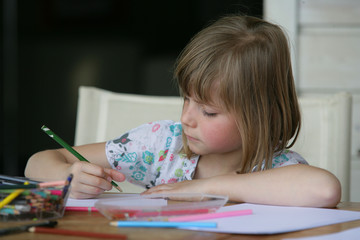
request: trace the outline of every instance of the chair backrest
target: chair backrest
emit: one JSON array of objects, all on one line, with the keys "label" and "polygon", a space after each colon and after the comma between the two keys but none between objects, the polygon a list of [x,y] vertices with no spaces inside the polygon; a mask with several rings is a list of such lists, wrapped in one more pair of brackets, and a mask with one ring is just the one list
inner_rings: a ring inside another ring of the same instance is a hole
[{"label": "chair backrest", "polygon": [[326,169],[336,175],[342,185],[342,201],[349,201],[350,192],[350,170],[351,154],[350,150],[351,144],[351,120],[352,98],[350,94],[342,92],[337,94],[330,95],[300,96],[299,101],[302,114],[302,127],[298,139],[292,149],[301,154],[311,165]]},{"label": "chair backrest", "polygon": [[[80,86],[79,90],[79,94],[77,118],[75,138],[75,145],[105,141],[117,137],[131,129],[147,122],[166,119],[180,121],[183,100],[179,97],[150,96],[130,94],[116,93],[93,87]],[[342,200],[349,200],[350,172],[350,153],[351,101],[351,95],[346,93],[341,93],[329,96],[301,96],[299,100],[302,113],[302,128],[298,140],[292,149],[298,152],[312,165],[326,169],[336,175],[339,179],[342,185]],[[128,185],[123,186],[124,190],[128,192],[138,192],[142,190]]]},{"label": "chair backrest", "polygon": [[180,121],[182,106],[182,100],[180,97],[168,96],[150,96],[131,94],[117,93],[93,87],[81,86],[79,89],[79,93],[77,117],[75,137],[75,145],[79,145],[105,141],[119,136],[129,130],[145,123],[160,120],[169,120]]}]

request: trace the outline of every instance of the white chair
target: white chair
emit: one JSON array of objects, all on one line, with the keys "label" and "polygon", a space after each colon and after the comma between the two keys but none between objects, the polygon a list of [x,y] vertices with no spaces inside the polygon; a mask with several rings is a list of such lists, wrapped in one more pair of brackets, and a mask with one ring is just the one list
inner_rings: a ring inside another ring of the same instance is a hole
[{"label": "white chair", "polygon": [[349,201],[350,193],[350,170],[351,154],[350,150],[351,144],[351,120],[352,98],[350,94],[342,92],[337,94],[329,95],[308,95],[299,97],[300,106],[302,114],[302,128],[300,132],[299,137],[292,149],[302,155],[311,165],[326,169],[334,174],[340,180],[342,187],[342,201]]},{"label": "white chair", "polygon": [[[79,90],[78,106],[75,137],[75,145],[81,145],[89,143],[101,142],[109,140],[119,136],[129,130],[146,123],[158,120],[169,120],[180,121],[183,100],[179,97],[169,96],[150,96],[131,94],[117,93],[101,89],[95,87],[81,86]],[[124,183],[119,183],[120,187],[126,192],[138,193],[145,189],[126,182]]]},{"label": "white chair", "polygon": [[169,120],[180,121],[182,106],[182,100],[180,97],[168,96],[151,96],[121,93],[117,93],[101,89],[95,87],[81,86],[79,89],[79,93],[75,140],[75,145],[80,145],[90,143],[106,141],[119,136],[123,133],[142,124],[158,120]]},{"label": "white chair", "polygon": [[[148,96],[131,94],[116,93],[93,87],[80,86],[79,91],[79,97],[76,128],[75,139],[75,145],[105,141],[119,136],[127,131],[144,123],[159,120],[168,119],[178,121],[180,120],[182,105],[182,99],[178,97]],[[303,125],[298,140],[292,149],[298,152],[312,165],[329,170],[339,178],[342,185],[342,200],[349,200],[350,151],[351,103],[351,95],[344,93],[334,95],[328,96],[303,96],[299,98],[301,110],[303,115]],[[126,183],[119,183],[125,192],[139,192],[144,189]]]}]

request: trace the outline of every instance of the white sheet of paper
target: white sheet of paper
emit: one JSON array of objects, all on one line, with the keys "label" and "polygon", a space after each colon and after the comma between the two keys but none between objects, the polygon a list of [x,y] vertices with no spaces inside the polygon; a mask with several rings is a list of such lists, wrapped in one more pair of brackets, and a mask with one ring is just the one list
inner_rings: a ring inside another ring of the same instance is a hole
[{"label": "white sheet of paper", "polygon": [[141,196],[138,194],[130,194],[116,193],[112,194],[108,193],[110,194],[103,194],[97,197],[98,198],[88,199],[78,199],[68,198],[67,203],[66,201],[66,206],[77,207],[94,207],[95,202],[100,199],[106,199],[119,198],[130,197],[134,197]]},{"label": "white sheet of paper", "polygon": [[244,216],[223,218],[207,220],[201,220],[203,221],[212,222],[216,221],[218,223],[218,227],[213,229],[205,228],[188,228],[186,229],[205,231],[239,234],[275,234],[296,231],[317,227],[360,219],[360,212],[332,209],[316,208],[294,207],[273,206],[267,205],[245,204],[239,204],[235,205],[223,207],[218,210],[219,212],[226,211],[230,211],[246,209],[253,209],[253,214]]},{"label": "white sheet of paper", "polygon": [[[360,211],[350,211],[333,209],[317,208],[293,207],[274,206],[266,205],[248,204],[244,203],[220,208],[217,212],[232,211],[246,209],[252,209],[253,214],[244,216],[223,218],[207,220],[201,220],[211,222],[217,221],[218,227],[213,229],[205,228],[186,228],[192,230],[218,232],[238,234],[275,234],[295,231],[313,228],[317,227],[360,219]],[[68,198],[66,206],[93,207],[96,201],[100,199],[107,199],[131,197],[139,196],[139,194],[103,194],[94,199],[76,199]],[[354,231],[355,233],[351,231],[348,233],[344,231],[344,234],[357,234],[359,237],[360,228]],[[351,239],[346,237],[349,235],[345,235],[344,239]],[[323,238],[327,240],[332,238]],[[313,240],[311,237],[309,240]],[[314,240],[318,240],[316,237]]]},{"label": "white sheet of paper", "polygon": [[310,237],[299,238],[295,238],[283,239],[286,240],[337,240],[341,239],[348,240],[358,240],[360,236],[360,226],[359,228],[355,228],[335,233],[322,235],[318,236]]}]

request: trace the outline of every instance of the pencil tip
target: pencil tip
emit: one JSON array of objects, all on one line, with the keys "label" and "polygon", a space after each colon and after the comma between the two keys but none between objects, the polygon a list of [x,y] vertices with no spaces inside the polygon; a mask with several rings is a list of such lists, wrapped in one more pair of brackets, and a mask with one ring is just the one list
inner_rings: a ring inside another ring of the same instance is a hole
[{"label": "pencil tip", "polygon": [[118,191],[123,192],[121,188],[118,186],[115,187]]}]

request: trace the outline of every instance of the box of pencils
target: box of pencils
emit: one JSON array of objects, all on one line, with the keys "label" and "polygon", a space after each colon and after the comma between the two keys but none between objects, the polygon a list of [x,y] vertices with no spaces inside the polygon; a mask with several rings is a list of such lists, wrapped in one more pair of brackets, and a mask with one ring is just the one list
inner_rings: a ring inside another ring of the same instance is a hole
[{"label": "box of pencils", "polygon": [[111,220],[130,221],[160,221],[166,220],[172,217],[176,217],[186,215],[205,214],[214,212],[225,204],[228,200],[227,196],[203,194],[201,193],[181,193],[177,194],[158,194],[144,195],[133,197],[129,197],[105,199],[98,200],[95,204],[95,207],[106,217]]},{"label": "box of pencils", "polygon": [[56,219],[63,216],[67,199],[69,194],[69,190],[72,178],[72,174],[65,181],[41,182],[36,184],[32,184],[25,182],[22,184],[0,184],[0,221],[24,221],[33,220]]}]

